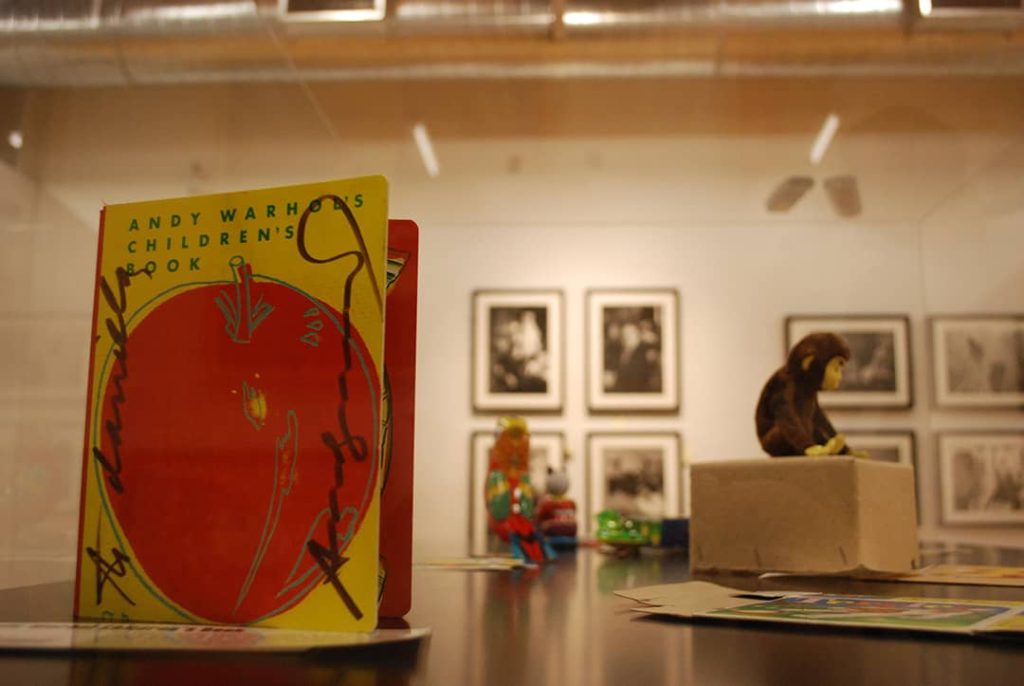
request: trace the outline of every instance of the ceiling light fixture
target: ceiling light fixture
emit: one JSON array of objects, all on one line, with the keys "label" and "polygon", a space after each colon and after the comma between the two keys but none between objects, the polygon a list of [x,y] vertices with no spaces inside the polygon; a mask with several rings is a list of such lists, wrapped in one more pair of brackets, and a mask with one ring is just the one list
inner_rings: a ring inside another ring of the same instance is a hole
[{"label": "ceiling light fixture", "polygon": [[132,21],[140,23],[153,22],[200,21],[217,20],[255,16],[256,10],[252,2],[235,1],[233,2],[216,2],[197,5],[183,5],[144,7],[132,9],[128,15]]},{"label": "ceiling light fixture", "polygon": [[24,142],[22,133],[18,130],[13,130],[9,132],[7,139],[10,146],[16,150],[20,150],[22,147]]},{"label": "ceiling light fixture", "polygon": [[338,4],[327,1],[301,3],[301,7],[291,8],[292,0],[278,0],[279,15],[287,22],[372,22],[385,20],[387,0],[372,0],[367,7],[367,2],[359,3],[353,3],[362,6],[345,9],[332,8]]},{"label": "ceiling light fixture", "polygon": [[823,14],[834,15],[866,15],[899,13],[902,9],[902,0],[827,0],[829,1],[816,3],[815,10]]},{"label": "ceiling light fixture", "polygon": [[563,12],[563,23],[567,26],[593,26],[605,23],[605,19],[600,12],[575,10]]},{"label": "ceiling light fixture", "polygon": [[820,163],[828,149],[837,131],[840,123],[839,117],[834,113],[830,113],[826,118],[812,146],[809,157],[812,164],[817,165]]},{"label": "ceiling light fixture", "polygon": [[436,178],[439,174],[439,164],[430,138],[425,125],[421,122],[414,125],[412,130],[412,134],[427,173],[432,178]]}]

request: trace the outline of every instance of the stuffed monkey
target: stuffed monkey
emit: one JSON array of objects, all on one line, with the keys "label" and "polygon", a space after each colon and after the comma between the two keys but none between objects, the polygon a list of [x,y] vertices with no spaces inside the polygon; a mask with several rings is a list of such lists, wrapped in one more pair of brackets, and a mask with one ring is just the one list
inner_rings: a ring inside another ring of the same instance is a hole
[{"label": "stuffed monkey", "polygon": [[817,396],[818,390],[835,390],[841,384],[843,367],[850,356],[850,348],[839,336],[829,333],[813,333],[800,340],[789,353],[786,363],[773,374],[764,387],[757,405],[755,416],[757,433],[763,449],[773,457],[789,456],[851,454],[862,456],[845,445],[845,437],[837,432],[819,406]]}]

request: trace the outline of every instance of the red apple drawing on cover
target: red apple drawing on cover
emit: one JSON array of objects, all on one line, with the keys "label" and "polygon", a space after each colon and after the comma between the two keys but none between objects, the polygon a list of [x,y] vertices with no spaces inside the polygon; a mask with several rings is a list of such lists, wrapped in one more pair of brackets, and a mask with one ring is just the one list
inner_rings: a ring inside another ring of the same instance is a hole
[{"label": "red apple drawing on cover", "polygon": [[152,592],[198,619],[228,623],[250,623],[281,613],[299,602],[318,584],[331,583],[356,619],[363,615],[344,588],[344,551],[360,526],[373,496],[378,471],[380,388],[374,362],[349,317],[350,290],[364,260],[360,257],[346,279],[342,312],[284,282],[258,273],[240,257],[231,258],[234,281],[180,286],[120,337],[108,321],[115,344],[105,364],[109,371],[102,400],[97,465],[103,464],[103,497],[134,555],[132,566],[144,571]]}]

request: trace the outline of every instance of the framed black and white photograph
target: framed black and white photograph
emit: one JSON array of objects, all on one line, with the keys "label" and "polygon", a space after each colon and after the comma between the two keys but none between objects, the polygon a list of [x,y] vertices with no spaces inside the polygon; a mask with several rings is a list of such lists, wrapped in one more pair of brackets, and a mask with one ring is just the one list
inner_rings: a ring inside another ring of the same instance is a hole
[{"label": "framed black and white photograph", "polygon": [[934,384],[936,401],[938,406],[991,408],[1024,406],[1024,315],[1011,316],[944,316],[931,318]]},{"label": "framed black and white photograph", "polygon": [[593,412],[637,411],[672,412],[679,410],[680,387],[679,320],[678,292],[673,289],[653,289],[649,290],[589,290],[586,295],[587,359],[586,387],[588,408]]},{"label": "framed black and white photograph", "polygon": [[586,518],[588,528],[593,529],[595,516],[605,510],[617,510],[625,516],[656,519],[681,516],[684,507],[680,439],[677,433],[592,433],[587,436],[586,468],[587,498]]},{"label": "framed black and white photograph", "polygon": [[941,511],[943,524],[1011,524],[1024,525],[1024,433],[1009,432],[965,433],[939,434],[938,451]]},{"label": "framed black and white photograph", "polygon": [[818,397],[820,406],[830,408],[910,408],[913,402],[910,345],[909,319],[905,316],[879,315],[837,316],[790,316],[785,321],[786,342],[786,355],[800,339],[809,334],[828,332],[838,335],[848,344],[852,355],[845,365],[841,386],[835,391],[822,391]]},{"label": "framed black and white photograph", "polygon": [[515,291],[476,291],[473,295],[473,394],[474,411],[559,412],[563,405],[563,293],[557,290]]},{"label": "framed black and white photograph", "polygon": [[875,431],[855,430],[843,432],[847,439],[847,444],[851,449],[865,451],[874,460],[903,464],[914,465],[916,458],[916,445],[915,436],[912,431],[896,430],[885,430]]},{"label": "framed black and white photograph", "polygon": [[[496,552],[508,552],[501,543],[490,536],[487,527],[487,512],[485,500],[485,491],[491,452],[496,436],[494,431],[480,431],[472,433],[470,450],[469,537],[469,554],[484,554]],[[564,460],[566,448],[564,433],[539,431],[530,433],[530,481],[538,501],[545,490],[548,467],[560,472],[565,466]],[[574,498],[575,485],[571,481],[567,497]]]}]

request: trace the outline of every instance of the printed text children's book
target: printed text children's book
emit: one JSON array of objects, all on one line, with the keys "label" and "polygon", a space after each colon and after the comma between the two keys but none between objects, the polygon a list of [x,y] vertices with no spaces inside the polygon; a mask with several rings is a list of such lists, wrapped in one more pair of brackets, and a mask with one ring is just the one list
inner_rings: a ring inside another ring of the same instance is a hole
[{"label": "printed text children's book", "polygon": [[75,618],[120,621],[228,623],[320,630],[373,630],[377,619],[379,487],[388,186],[379,176],[279,188],[107,206],[102,215],[94,315],[75,605]]},{"label": "printed text children's book", "polygon": [[418,274],[418,226],[411,220],[390,220],[388,234],[385,355],[385,400],[382,454],[381,491],[380,573],[382,585],[379,612],[382,617],[402,617],[409,611],[411,603],[412,529],[413,507],[415,381]]}]

